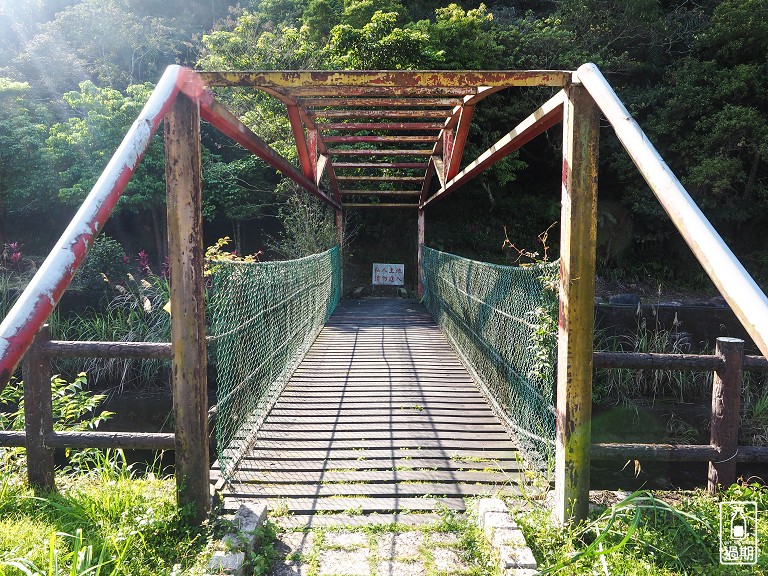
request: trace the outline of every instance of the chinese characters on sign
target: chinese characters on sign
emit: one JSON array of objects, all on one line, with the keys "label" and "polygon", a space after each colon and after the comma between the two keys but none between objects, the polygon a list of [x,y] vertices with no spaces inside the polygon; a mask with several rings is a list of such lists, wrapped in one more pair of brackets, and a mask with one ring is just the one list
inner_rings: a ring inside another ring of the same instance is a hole
[{"label": "chinese characters on sign", "polygon": [[372,273],[372,285],[391,285],[400,286],[404,284],[404,264],[396,264],[374,263]]},{"label": "chinese characters on sign", "polygon": [[757,503],[751,501],[731,502],[720,502],[720,563],[735,565],[756,565],[759,554],[757,532]]}]

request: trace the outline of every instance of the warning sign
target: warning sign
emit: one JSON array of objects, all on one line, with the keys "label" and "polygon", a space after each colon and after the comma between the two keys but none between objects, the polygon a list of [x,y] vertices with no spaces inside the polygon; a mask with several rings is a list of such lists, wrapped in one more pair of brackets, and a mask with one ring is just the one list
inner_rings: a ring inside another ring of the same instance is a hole
[{"label": "warning sign", "polygon": [[395,285],[400,286],[404,284],[404,264],[373,263],[372,280],[372,285]]}]

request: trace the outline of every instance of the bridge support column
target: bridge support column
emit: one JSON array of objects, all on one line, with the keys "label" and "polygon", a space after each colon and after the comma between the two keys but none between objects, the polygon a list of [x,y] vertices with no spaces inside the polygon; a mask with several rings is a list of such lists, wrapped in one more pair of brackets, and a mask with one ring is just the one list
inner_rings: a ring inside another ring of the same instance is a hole
[{"label": "bridge support column", "polygon": [[417,224],[417,269],[418,295],[419,299],[423,298],[424,292],[423,282],[421,274],[422,262],[422,255],[425,236],[425,218],[424,209],[420,208],[418,211]]},{"label": "bridge support column", "polygon": [[165,139],[171,315],[172,377],[175,426],[177,498],[180,507],[189,507],[195,520],[202,523],[210,511],[210,480],[208,443],[206,345],[204,291],[204,256],[202,226],[202,183],[199,104],[180,94],[165,117]]},{"label": "bridge support column", "polygon": [[592,372],[596,235],[598,132],[598,111],[592,98],[580,84],[573,84],[567,90],[568,97],[564,105],[563,166],[562,181],[560,305],[559,316],[556,416],[555,514],[558,521],[564,524],[585,519],[588,511],[591,432]]}]

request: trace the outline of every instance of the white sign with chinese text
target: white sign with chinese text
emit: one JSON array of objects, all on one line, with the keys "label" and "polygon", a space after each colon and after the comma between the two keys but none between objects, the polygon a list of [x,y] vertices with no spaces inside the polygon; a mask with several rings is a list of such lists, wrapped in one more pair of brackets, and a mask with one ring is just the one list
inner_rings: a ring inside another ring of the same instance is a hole
[{"label": "white sign with chinese text", "polygon": [[404,284],[404,264],[374,263],[372,273],[372,285],[393,285],[400,286]]}]

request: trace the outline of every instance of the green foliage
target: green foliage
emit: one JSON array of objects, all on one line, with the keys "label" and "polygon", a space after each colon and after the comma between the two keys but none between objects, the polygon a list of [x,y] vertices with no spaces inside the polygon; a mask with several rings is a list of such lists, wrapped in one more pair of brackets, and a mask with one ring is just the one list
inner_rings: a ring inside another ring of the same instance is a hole
[{"label": "green foliage", "polygon": [[[55,431],[81,431],[96,428],[114,414],[107,411],[97,411],[105,396],[101,394],[94,394],[87,389],[86,373],[81,373],[70,383],[56,375],[51,380],[53,423]],[[24,430],[25,422],[23,381],[12,380],[0,393],[0,430]],[[19,448],[0,448],[0,463],[3,469],[19,471],[26,466],[26,450]],[[71,458],[71,465],[76,468],[83,466],[99,452],[94,449],[83,449],[76,451],[67,451]]]},{"label": "green foliage", "polygon": [[269,247],[288,259],[294,259],[322,252],[338,244],[334,210],[314,198],[302,193],[295,191],[280,208],[279,217],[284,228],[277,238],[273,238],[268,241]]},{"label": "green foliage", "polygon": [[102,235],[95,240],[77,274],[76,281],[84,290],[98,294],[104,292],[115,284],[123,283],[127,277],[128,269],[126,261],[127,256],[121,244],[112,238]]},{"label": "green foliage", "polygon": [[[520,513],[516,518],[538,561],[541,574],[567,573],[574,576],[591,575],[599,573],[647,576],[667,576],[674,574],[740,575],[764,573],[766,557],[762,556],[757,566],[724,566],[719,563],[719,514],[718,501],[702,491],[674,497],[674,503],[670,504],[664,495],[640,490],[602,511],[592,511],[587,522],[564,529],[554,524],[549,510],[535,506]],[[761,511],[768,497],[766,488],[757,484],[738,484],[730,487],[722,496],[723,500],[756,501]],[[767,528],[765,515],[759,515],[757,531],[762,535]]]},{"label": "green foliage", "polygon": [[189,525],[175,503],[175,481],[171,478],[158,478],[151,474],[143,478],[134,476],[121,453],[105,456],[98,466],[83,474],[57,477],[60,491],[41,498],[36,497],[12,474],[0,473],[0,576],[27,574],[51,576],[67,576],[88,574],[146,576],[160,574],[203,574],[205,559],[211,555],[204,550],[214,534],[209,526],[197,527]]}]

